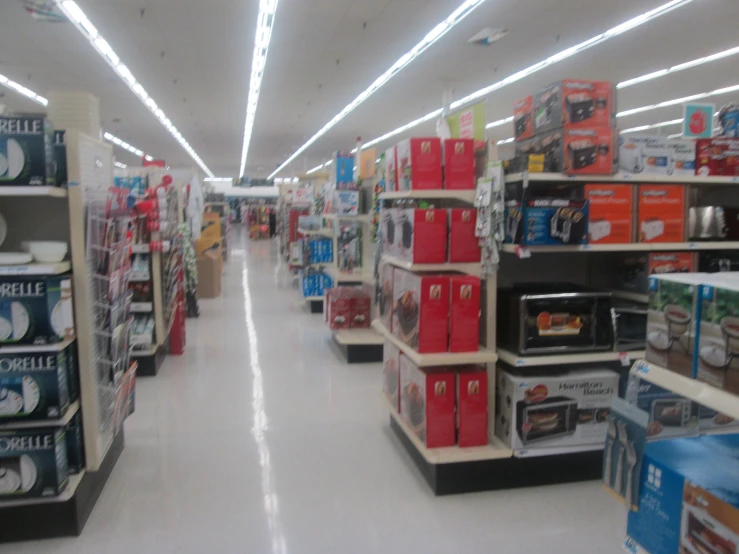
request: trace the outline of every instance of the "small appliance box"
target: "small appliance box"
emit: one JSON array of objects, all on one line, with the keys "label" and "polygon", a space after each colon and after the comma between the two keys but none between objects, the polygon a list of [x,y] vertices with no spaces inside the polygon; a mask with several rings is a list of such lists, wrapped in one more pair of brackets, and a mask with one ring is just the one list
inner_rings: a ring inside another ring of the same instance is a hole
[{"label": "small appliance box", "polygon": [[585,196],[589,204],[589,243],[594,244],[606,244],[629,243],[633,241],[633,219],[635,187],[628,185],[586,184],[585,189]]},{"label": "small appliance box", "polygon": [[389,264],[381,264],[379,270],[379,275],[381,291],[379,299],[379,317],[382,324],[388,331],[393,332],[393,303],[394,299],[393,290],[394,267]]},{"label": "small appliance box", "polygon": [[479,331],[481,286],[479,277],[454,275],[450,279],[450,293],[451,297],[449,327],[449,352],[475,352],[479,350]]},{"label": "small appliance box", "polygon": [[545,154],[546,171],[557,172],[565,172],[569,174],[596,175],[609,175],[615,172],[618,159],[618,140],[617,130],[607,127],[590,127],[573,129],[568,126],[558,128],[536,135],[531,144],[525,142],[517,144],[517,152],[523,151],[525,147],[530,149],[529,154]]},{"label": "small appliance box", "polygon": [[524,209],[520,202],[513,201],[507,201],[504,208],[505,233],[503,242],[509,244],[520,244],[523,239],[523,231]]},{"label": "small appliance box", "polygon": [[398,176],[397,153],[396,147],[394,146],[385,151],[386,177],[386,192],[393,192],[398,190]]},{"label": "small appliance box", "polygon": [[457,442],[460,447],[470,447],[483,446],[489,444],[488,433],[488,376],[486,370],[479,368],[459,369],[456,374],[457,414],[457,430],[458,438]]},{"label": "small appliance box", "polygon": [[591,445],[604,445],[611,402],[618,395],[619,375],[609,370],[581,370],[563,373],[538,376],[516,372],[499,371],[498,378],[496,413],[496,435],[510,448],[518,450],[557,448]]},{"label": "small appliance box", "polygon": [[739,176],[739,139],[733,138],[721,138],[717,137],[710,139],[698,139],[696,149],[697,149],[696,160],[696,175],[705,176]]},{"label": "small appliance box", "polygon": [[63,429],[30,429],[26,430],[0,431],[0,498],[9,499],[18,499],[36,497],[48,497],[60,495],[67,483],[68,467],[65,435]]},{"label": "small appliance box", "polygon": [[441,142],[439,138],[412,138],[398,143],[396,152],[398,168],[398,190],[404,191],[411,190],[442,189],[442,161]]},{"label": "small appliance box", "polygon": [[649,292],[649,276],[679,273],[691,273],[697,271],[698,266],[696,253],[688,252],[655,252],[651,253],[624,254],[617,259],[612,271],[613,280],[612,287],[616,289],[646,294]]},{"label": "small appliance box", "polygon": [[736,395],[739,394],[739,316],[739,277],[724,277],[728,274],[716,274],[713,279],[705,280],[711,284],[704,284],[701,288],[701,301],[699,309],[699,332],[696,364],[697,368],[696,375],[697,379]]},{"label": "small appliance box", "polygon": [[687,139],[668,139],[668,148],[672,157],[671,164],[671,174],[678,176],[694,176],[696,173],[696,162],[697,156],[696,141]]},{"label": "small appliance box", "polygon": [[558,198],[535,198],[527,200],[523,218],[523,244],[531,246],[540,245],[586,244],[588,240],[589,201],[575,201]]},{"label": "small appliance box", "polygon": [[671,165],[672,159],[671,150],[668,145],[668,141],[665,137],[651,136],[639,136],[631,137],[621,135],[619,139],[619,165],[622,170],[629,173],[637,173],[667,175],[671,173]]},{"label": "small appliance box", "polygon": [[400,413],[400,399],[398,394],[400,381],[400,359],[402,355],[399,349],[394,346],[390,341],[385,340],[383,350],[383,392],[392,406]]},{"label": "small appliance box", "polygon": [[0,185],[19,185],[54,186],[56,181],[53,144],[54,138],[51,123],[42,116],[0,116]]},{"label": "small appliance box", "polygon": [[344,216],[355,216],[359,214],[360,193],[359,191],[345,190],[336,190],[336,206],[338,214]]},{"label": "small appliance box", "polygon": [[737,472],[737,459],[739,455],[739,435],[721,435],[650,442],[645,447],[640,480],[638,509],[628,511],[626,548],[632,552],[648,552],[652,554],[674,554],[735,553],[739,547],[739,476]]},{"label": "small appliance box", "polygon": [[739,421],[725,414],[721,414],[714,410],[703,406],[699,406],[699,415],[698,426],[701,434],[715,433],[724,433],[729,431],[729,429],[736,429],[739,425]]},{"label": "small appliance box", "polygon": [[69,376],[66,350],[59,352],[20,352],[16,353],[0,352],[0,420],[50,419],[59,418],[65,413],[70,403],[69,386],[68,382]]},{"label": "small appliance box", "polygon": [[350,324],[351,328],[368,328],[370,325],[370,315],[371,301],[369,296],[360,290],[354,290],[350,298],[351,304],[350,317]]},{"label": "small appliance box", "polygon": [[637,224],[638,242],[645,243],[678,242],[684,242],[686,237],[686,187],[682,185],[639,185],[638,216]]},{"label": "small appliance box", "polygon": [[58,186],[67,186],[67,169],[66,146],[66,134],[64,130],[55,130],[53,135],[54,139],[53,145],[54,151],[54,158],[56,166],[55,179],[55,184]]},{"label": "small appliance box", "polygon": [[335,181],[338,189],[346,188],[346,185],[351,185],[355,181],[353,176],[355,160],[352,154],[339,151],[336,152],[334,157]]},{"label": "small appliance box", "polygon": [[616,113],[616,94],[615,87],[608,81],[587,81],[570,79],[556,82],[534,93],[533,98],[534,130],[535,134],[566,125],[572,128],[595,127],[611,127]]},{"label": "small appliance box", "polygon": [[411,430],[423,443],[428,448],[455,446],[456,432],[455,401],[455,374],[442,368],[420,368],[404,355],[400,357],[400,387],[401,416]]},{"label": "small appliance box", "polygon": [[395,255],[401,259],[414,263],[445,263],[447,258],[446,246],[447,240],[447,211],[443,209],[431,209],[409,208],[396,211],[397,218],[395,226]]},{"label": "small appliance box", "polygon": [[448,257],[450,263],[472,263],[481,261],[481,253],[480,240],[476,235],[477,214],[476,210],[464,208],[453,208],[449,210],[449,234]]},{"label": "small appliance box", "polygon": [[69,423],[65,428],[65,434],[67,446],[68,473],[72,474],[77,474],[86,468],[83,433],[82,426],[81,413],[77,412],[72,418]]},{"label": "small appliance box", "polygon": [[699,405],[675,393],[645,380],[632,376],[629,380],[625,399],[648,415],[647,433],[648,439],[672,438],[682,436],[696,436],[699,432]]},{"label": "small appliance box", "polygon": [[398,213],[399,209],[395,208],[387,208],[383,206],[381,209],[380,222],[382,234],[382,251],[384,255],[397,256],[396,247],[396,221],[398,217]]},{"label": "small appliance box", "polygon": [[457,190],[470,189],[476,189],[475,168],[475,152],[473,139],[446,139],[443,144],[444,148],[444,188]]},{"label": "small appliance box", "polygon": [[326,304],[325,317],[330,329],[338,330],[341,329],[349,329],[351,326],[351,295],[342,287],[330,289],[326,291]]},{"label": "small appliance box", "polygon": [[534,134],[533,105],[533,96],[527,96],[514,104],[513,114],[514,122],[514,134],[516,142],[532,138]]},{"label": "small appliance box", "polygon": [[439,353],[448,351],[448,334],[450,303],[450,276],[422,274],[421,276],[395,267],[393,283],[393,311],[392,332],[394,336],[420,353]]},{"label": "small appliance box", "polygon": [[38,345],[61,342],[75,336],[74,325],[71,278],[67,276],[34,276],[22,277],[4,277],[0,279],[0,345],[23,344],[33,344]]}]

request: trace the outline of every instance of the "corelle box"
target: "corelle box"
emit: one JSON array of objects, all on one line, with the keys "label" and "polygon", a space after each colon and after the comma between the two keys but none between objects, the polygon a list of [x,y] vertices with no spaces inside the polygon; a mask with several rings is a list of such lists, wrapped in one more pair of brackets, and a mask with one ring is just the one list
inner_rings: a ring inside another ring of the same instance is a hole
[{"label": "corelle box", "polygon": [[629,243],[633,241],[633,215],[635,204],[634,200],[636,188],[630,185],[620,184],[613,185],[607,184],[586,184],[585,189],[585,197],[589,203],[589,222],[588,226],[589,238],[589,244],[608,244]]},{"label": "corelle box", "polygon": [[352,300],[350,292],[343,287],[339,287],[326,290],[326,302],[325,317],[330,329],[347,329],[351,327],[351,302]]},{"label": "corelle box", "polygon": [[5,500],[38,497],[50,497],[60,495],[67,483],[68,467],[65,435],[63,429],[36,429],[0,431],[0,498]]},{"label": "corelle box", "polygon": [[479,331],[481,287],[479,278],[471,276],[452,275],[450,279],[450,308],[449,331],[449,352],[475,352],[479,350]]},{"label": "corelle box", "polygon": [[61,342],[74,336],[74,325],[71,276],[27,276],[22,277],[0,277],[0,345],[23,344],[34,344],[38,345]]},{"label": "corelle box", "polygon": [[443,144],[444,166],[444,188],[457,190],[472,189],[476,189],[475,168],[475,152],[473,139],[446,139]]},{"label": "corelle box", "polygon": [[483,446],[489,444],[488,433],[488,375],[484,369],[477,367],[458,369],[456,373],[457,415],[457,442],[460,447],[468,447]]},{"label": "corelle box", "polygon": [[19,185],[54,186],[56,181],[55,166],[53,129],[49,120],[42,116],[0,116],[0,185]]},{"label": "corelle box", "polygon": [[386,179],[386,192],[393,192],[398,190],[398,176],[397,153],[396,145],[386,150],[385,155],[386,173],[385,171]]},{"label": "corelle box", "polygon": [[408,262],[422,264],[445,263],[447,259],[446,247],[447,239],[447,211],[443,209],[430,209],[411,208],[398,210],[395,225],[395,243],[394,252],[397,257]]},{"label": "corelle box", "polygon": [[685,242],[686,234],[686,187],[682,185],[639,185],[638,196],[638,213],[637,224],[638,242],[645,243]]},{"label": "corelle box", "polygon": [[411,430],[423,443],[428,448],[455,446],[456,425],[455,416],[455,374],[443,368],[419,368],[408,357],[400,355],[400,410],[401,416]]},{"label": "corelle box", "polygon": [[413,190],[419,190],[442,189],[442,153],[440,138],[411,138],[397,144],[396,151],[398,170],[398,190],[404,191]]},{"label": "corelle box", "polygon": [[356,289],[352,291],[350,298],[351,305],[350,316],[350,328],[368,328],[370,325],[370,316],[371,300],[369,296],[360,289]]},{"label": "corelle box", "polygon": [[705,176],[739,176],[739,139],[729,138],[714,138],[710,139],[698,139],[696,147],[697,152],[696,157],[696,175]]},{"label": "corelle box", "polygon": [[379,305],[379,318],[384,327],[392,333],[393,315],[393,304],[394,300],[393,291],[394,267],[389,264],[381,264],[379,267],[379,284],[380,288]]},{"label": "corelle box", "polygon": [[481,258],[481,254],[480,239],[475,235],[476,231],[477,212],[473,209],[463,208],[453,208],[449,210],[449,229],[448,252],[448,261],[451,263],[469,263],[480,262]]},{"label": "corelle box", "polygon": [[438,275],[418,274],[395,268],[393,283],[393,309],[392,332],[397,338],[420,353],[439,353],[448,351],[450,299],[450,276]]},{"label": "corelle box", "polygon": [[514,137],[516,141],[526,140],[532,138],[534,134],[533,105],[533,96],[527,96],[514,104],[513,114],[514,130]]},{"label": "corelle box", "polygon": [[556,82],[535,92],[533,96],[534,134],[536,134],[569,124],[572,128],[595,127],[612,127],[616,112],[616,94],[615,89],[611,83],[606,81],[589,81],[568,79]]},{"label": "corelle box", "polygon": [[385,340],[383,350],[383,392],[390,403],[399,413],[401,408],[400,403],[399,391],[400,383],[400,359],[402,355],[399,349],[393,345],[390,341]]}]

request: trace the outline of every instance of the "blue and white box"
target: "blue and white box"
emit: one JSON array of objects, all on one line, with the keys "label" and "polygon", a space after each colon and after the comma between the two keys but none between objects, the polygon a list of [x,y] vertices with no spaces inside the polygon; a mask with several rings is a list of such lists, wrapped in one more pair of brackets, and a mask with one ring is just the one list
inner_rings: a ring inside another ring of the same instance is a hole
[{"label": "blue and white box", "polygon": [[357,216],[359,213],[360,191],[342,190],[336,190],[336,197],[337,213],[342,216]]},{"label": "blue and white box", "polygon": [[68,479],[67,449],[66,438],[63,429],[25,429],[27,430],[0,431],[0,499],[18,499],[34,497],[47,497],[56,496],[64,490]]},{"label": "blue and white box", "polygon": [[529,246],[544,245],[564,245],[587,244],[588,240],[589,201],[572,201],[567,199],[553,198],[535,198],[527,201],[523,214],[523,227],[521,231],[524,244]]}]

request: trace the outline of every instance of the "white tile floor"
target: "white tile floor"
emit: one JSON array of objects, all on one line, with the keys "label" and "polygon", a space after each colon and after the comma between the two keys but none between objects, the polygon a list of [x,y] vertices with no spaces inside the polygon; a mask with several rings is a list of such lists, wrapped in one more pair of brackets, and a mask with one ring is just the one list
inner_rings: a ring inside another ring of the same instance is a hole
[{"label": "white tile floor", "polygon": [[276,242],[248,242],[237,227],[231,239],[231,259],[225,267],[223,295],[217,300],[201,301],[201,318],[188,321],[188,347],[184,357],[168,357],[158,377],[137,381],[137,411],[126,424],[126,446],[81,538],[1,546],[0,553],[228,553],[271,554],[395,552],[434,553],[527,553],[607,554],[620,552],[625,520],[619,505],[596,482],[435,498],[390,431],[379,397],[380,364],[347,366],[331,349],[321,315],[309,315],[277,263]]}]

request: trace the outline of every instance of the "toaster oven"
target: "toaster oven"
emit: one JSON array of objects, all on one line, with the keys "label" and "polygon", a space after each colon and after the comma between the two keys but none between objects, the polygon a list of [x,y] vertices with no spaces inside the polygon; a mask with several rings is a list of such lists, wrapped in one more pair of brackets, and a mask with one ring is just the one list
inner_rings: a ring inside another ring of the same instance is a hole
[{"label": "toaster oven", "polygon": [[497,324],[499,344],[522,355],[598,351],[608,351],[614,349],[615,323],[612,311],[611,293],[592,290],[577,285],[555,284],[530,284],[498,289],[498,315]]},{"label": "toaster oven", "polygon": [[684,506],[682,519],[680,544],[685,551],[694,554],[714,553],[718,554],[731,553],[736,553],[739,539],[736,534],[714,519],[704,510],[691,506]]},{"label": "toaster oven", "polygon": [[615,324],[615,338],[616,350],[623,351],[644,350],[646,347],[647,323],[648,309],[646,305],[617,300],[619,301],[614,300],[614,304],[613,308]]},{"label": "toaster oven", "polygon": [[656,421],[667,427],[686,427],[692,422],[693,416],[693,410],[692,401],[681,398],[663,398],[653,400],[650,411],[650,421]]},{"label": "toaster oven", "polygon": [[574,434],[576,430],[578,415],[577,401],[567,397],[559,396],[545,399],[541,402],[531,403],[524,400],[517,402],[517,430],[522,442],[526,444],[542,440]]},{"label": "toaster oven", "polygon": [[570,161],[570,168],[573,170],[580,170],[596,163],[597,159],[597,145],[591,141],[586,139],[570,142],[567,147]]},{"label": "toaster oven", "polygon": [[593,117],[595,110],[595,101],[591,96],[585,93],[579,93],[566,96],[566,107],[569,117],[569,123],[575,123],[583,121]]}]

